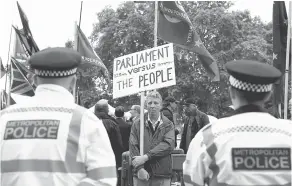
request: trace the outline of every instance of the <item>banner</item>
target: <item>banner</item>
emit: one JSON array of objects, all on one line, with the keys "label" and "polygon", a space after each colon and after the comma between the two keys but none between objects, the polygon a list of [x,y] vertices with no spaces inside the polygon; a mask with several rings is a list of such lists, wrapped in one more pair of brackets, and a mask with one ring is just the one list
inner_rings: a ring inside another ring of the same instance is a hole
[{"label": "banner", "polygon": [[109,79],[109,73],[106,67],[103,63],[102,61],[92,48],[88,40],[85,35],[82,31],[78,25],[77,28],[77,39],[76,39],[78,42],[77,50],[82,56],[82,62],[80,66],[78,67],[78,71],[81,72],[82,76],[91,76],[92,72],[96,72],[95,73],[98,77],[98,73],[101,71],[107,80]]},{"label": "banner", "polygon": [[171,86],[176,84],[175,73],[174,57],[173,50],[173,43],[153,48],[127,55],[114,59],[113,72],[113,98],[117,98],[126,96],[138,93],[142,91],[151,90]]},{"label": "banner", "polygon": [[32,74],[29,70],[25,68],[26,67],[15,59],[16,58],[11,57],[11,82],[11,93],[13,93],[28,96],[34,96],[35,85],[34,87],[32,84]]},{"label": "banner", "polygon": [[1,78],[6,74],[6,70],[5,69],[2,62],[2,58],[0,56],[0,78]]},{"label": "banner", "polygon": [[24,35],[23,30],[18,30],[17,28],[13,27],[15,31],[15,40],[14,51],[14,55],[13,55],[17,60],[21,62],[25,62],[28,58],[30,56],[29,51],[28,49],[30,48],[26,38]]},{"label": "banner", "polygon": [[[9,97],[7,93],[6,94],[5,90],[0,90],[1,103],[0,104],[0,110],[2,110],[6,108],[7,106],[7,100],[8,102],[7,98]],[[12,105],[16,103],[12,97],[10,97],[10,105]]]},{"label": "banner", "polygon": [[27,49],[29,53],[29,55],[33,55],[32,54],[39,51],[39,49],[33,37],[29,26],[28,19],[21,7],[19,3],[18,2],[17,0],[17,4],[19,12],[19,13],[23,27],[23,35],[25,36],[26,40],[26,41],[28,44],[29,48],[27,48]]},{"label": "banner", "polygon": [[220,75],[217,63],[215,60],[205,47],[199,36],[196,32],[186,12],[182,6],[179,1],[159,1],[158,6],[159,10],[158,27],[158,37],[168,42],[174,43],[175,45],[179,47],[196,53],[200,61],[207,73],[212,79],[212,81],[220,81]]}]

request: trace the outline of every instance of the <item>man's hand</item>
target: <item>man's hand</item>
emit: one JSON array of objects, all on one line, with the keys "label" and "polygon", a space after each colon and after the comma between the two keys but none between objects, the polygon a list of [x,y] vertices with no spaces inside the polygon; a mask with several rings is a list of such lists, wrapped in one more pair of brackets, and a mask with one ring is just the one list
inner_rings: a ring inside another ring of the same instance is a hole
[{"label": "man's hand", "polygon": [[133,166],[136,167],[137,167],[144,164],[147,160],[148,162],[148,156],[146,155],[142,155],[144,156],[135,156],[133,161],[132,162]]},{"label": "man's hand", "polygon": [[150,177],[148,172],[143,168],[139,170],[137,174],[138,178],[138,179],[148,181]]}]

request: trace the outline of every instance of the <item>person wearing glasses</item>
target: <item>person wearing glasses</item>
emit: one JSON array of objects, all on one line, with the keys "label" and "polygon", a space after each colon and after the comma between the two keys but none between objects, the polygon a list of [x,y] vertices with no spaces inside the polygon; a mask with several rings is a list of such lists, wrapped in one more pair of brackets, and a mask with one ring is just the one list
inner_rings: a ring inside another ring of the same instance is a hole
[{"label": "person wearing glasses", "polygon": [[209,124],[209,117],[204,113],[197,108],[195,99],[191,98],[189,98],[185,100],[184,105],[184,113],[186,117],[186,119],[184,125],[182,136],[180,146],[180,148],[184,150],[185,153],[187,153],[189,145],[191,141],[200,129],[204,127],[205,125]]},{"label": "person wearing glasses", "polygon": [[138,119],[140,118],[140,105],[133,105],[130,110],[131,116],[130,121],[133,123]]}]

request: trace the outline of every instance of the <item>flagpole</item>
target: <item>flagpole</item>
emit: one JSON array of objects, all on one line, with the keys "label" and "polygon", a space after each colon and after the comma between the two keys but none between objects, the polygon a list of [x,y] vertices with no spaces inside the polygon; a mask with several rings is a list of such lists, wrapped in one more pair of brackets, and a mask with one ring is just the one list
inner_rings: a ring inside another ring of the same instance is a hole
[{"label": "flagpole", "polygon": [[279,102],[278,107],[279,118],[282,118],[282,114],[281,103],[280,104]]},{"label": "flagpole", "polygon": [[11,27],[10,35],[9,44],[8,55],[6,67],[7,68],[6,71],[7,71],[5,79],[5,93],[6,91],[7,81],[7,77],[9,68],[8,64],[9,66],[9,61],[10,49],[11,43],[12,29],[12,24]]},{"label": "flagpole", "polygon": [[[74,28],[74,45],[73,49],[77,51],[78,51],[78,37],[77,28],[78,24],[77,26],[77,21],[75,21]],[[76,104],[76,91],[77,81],[76,79],[76,84],[73,90],[72,89],[72,93]]]},{"label": "flagpole", "polygon": [[[77,50],[78,52],[79,40],[77,29],[77,21],[75,24],[75,38],[76,52]],[[76,83],[76,85],[74,90],[72,91],[74,92],[73,95],[75,99],[75,101],[78,105],[78,94],[79,88],[77,84],[77,80]],[[79,28],[81,27],[82,13],[83,1],[81,1],[80,12],[79,21],[79,25],[78,23]],[[80,77],[81,79],[81,76]]]},{"label": "flagpole", "polygon": [[291,28],[291,3],[289,3],[289,7],[288,22],[287,39],[286,56],[286,60],[285,77],[285,87],[284,108],[284,119],[287,119],[288,103],[288,86],[289,70],[289,58],[290,54],[289,47],[290,49],[290,44],[291,32],[290,34]]},{"label": "flagpole", "polygon": [[[291,24],[292,18],[292,3],[290,0],[289,3],[289,10],[288,14],[289,12],[288,21],[288,32],[290,33],[286,33],[291,35],[290,36],[289,38],[289,35],[288,35],[287,40],[289,40],[289,44],[287,41],[286,56],[286,65],[288,62],[288,67],[289,65],[289,61],[290,61],[292,62],[292,53],[291,56],[290,56],[291,50],[291,43],[290,43],[292,39],[292,28]],[[291,84],[291,88],[292,86],[292,64],[291,66],[291,72],[290,70],[291,76],[291,80],[290,78]],[[290,119],[292,120],[292,106],[291,104],[290,111],[290,117],[291,117]],[[291,90],[291,95],[290,99],[292,100],[292,92]],[[289,55],[290,57],[290,60],[289,59]],[[287,57],[288,55],[288,59]]]},{"label": "flagpole", "polygon": [[81,23],[82,13],[83,1],[81,1],[80,13],[79,22],[79,27],[81,27]]},{"label": "flagpole", "polygon": [[6,107],[10,106],[10,102],[11,92],[10,93],[11,85],[11,63],[9,63],[10,59],[10,54],[11,42],[12,32],[12,28],[13,28],[11,24],[11,29],[10,33],[9,44],[8,54],[7,63],[7,71],[5,83],[5,91],[6,93],[7,81],[7,77],[9,74],[8,84],[9,82],[8,87],[8,98],[6,99],[7,101]]},{"label": "flagpole", "polygon": [[155,1],[155,16],[154,31],[154,47],[157,47],[157,34],[158,20],[158,1]]},{"label": "flagpole", "polygon": [[[145,101],[145,97],[146,91],[142,91],[144,92],[141,92],[141,101],[140,106],[141,104],[140,111],[140,144],[140,155],[144,155],[144,113]],[[154,28],[154,47],[157,47],[157,32],[158,14],[158,1],[155,1],[155,10],[154,15],[155,13]]]}]

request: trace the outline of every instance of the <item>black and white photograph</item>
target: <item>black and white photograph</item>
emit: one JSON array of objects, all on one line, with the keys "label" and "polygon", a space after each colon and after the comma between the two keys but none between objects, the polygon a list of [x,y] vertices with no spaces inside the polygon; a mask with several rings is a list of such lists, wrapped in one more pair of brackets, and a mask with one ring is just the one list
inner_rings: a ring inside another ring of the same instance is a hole
[{"label": "black and white photograph", "polygon": [[292,37],[292,1],[250,0],[216,1],[154,1],[86,0],[1,0],[0,8],[0,186],[292,186]]}]

